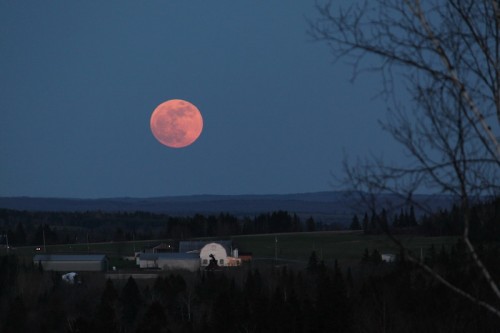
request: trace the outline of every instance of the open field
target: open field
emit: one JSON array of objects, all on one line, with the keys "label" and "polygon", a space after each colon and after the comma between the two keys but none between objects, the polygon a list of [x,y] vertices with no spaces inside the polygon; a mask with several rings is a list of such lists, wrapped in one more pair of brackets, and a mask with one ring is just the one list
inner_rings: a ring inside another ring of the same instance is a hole
[{"label": "open field", "polygon": [[[233,237],[234,242],[240,247],[242,251],[251,251],[256,258],[274,258],[276,250],[278,258],[280,258],[307,262],[312,250],[316,251],[317,255],[327,263],[333,262],[337,258],[341,263],[359,261],[361,258],[365,249],[371,251],[375,249],[382,253],[398,253],[394,243],[385,235],[365,235],[359,231],[332,231],[328,232],[294,233],[274,235],[244,236]],[[421,250],[425,252],[433,243],[438,250],[442,244],[448,247],[456,242],[457,237],[428,237],[409,235],[401,235],[399,238],[408,248],[419,254]]]},{"label": "open field", "polygon": [[[386,235],[366,235],[358,231],[331,231],[329,232],[314,232],[237,236],[231,237],[236,247],[242,252],[251,252],[255,260],[264,259],[274,259],[276,254],[279,259],[306,263],[313,249],[328,265],[336,259],[341,263],[351,263],[358,262],[361,258],[365,249],[371,251],[375,249],[382,253],[399,253],[394,245]],[[134,267],[134,263],[120,259],[125,256],[133,256],[134,252],[165,242],[174,244],[174,240],[155,240],[128,242],[87,243],[62,245],[51,245],[46,247],[47,253],[104,253],[110,257],[111,265],[121,268],[129,268]],[[437,250],[443,245],[447,247],[455,243],[458,237],[428,237],[409,235],[402,235],[398,237],[413,251],[418,254],[423,250],[423,254],[433,243]],[[28,260],[36,253],[34,246],[17,248],[11,251]],[[7,250],[1,249],[0,254],[4,254]]]}]

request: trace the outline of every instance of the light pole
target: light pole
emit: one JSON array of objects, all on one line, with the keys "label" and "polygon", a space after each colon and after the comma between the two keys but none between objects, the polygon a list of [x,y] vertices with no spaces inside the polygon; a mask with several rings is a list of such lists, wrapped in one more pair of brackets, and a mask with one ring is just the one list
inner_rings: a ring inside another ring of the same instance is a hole
[{"label": "light pole", "polygon": [[278,247],[278,239],[276,235],[275,238],[275,265],[277,265],[277,261]]},{"label": "light pole", "polygon": [[46,248],[45,233],[45,224],[42,228],[43,242],[44,253],[46,253]]},{"label": "light pole", "polygon": [[6,242],[6,249],[8,253],[9,249],[8,236],[8,235],[9,234],[2,234],[4,235],[0,235],[5,238]]}]

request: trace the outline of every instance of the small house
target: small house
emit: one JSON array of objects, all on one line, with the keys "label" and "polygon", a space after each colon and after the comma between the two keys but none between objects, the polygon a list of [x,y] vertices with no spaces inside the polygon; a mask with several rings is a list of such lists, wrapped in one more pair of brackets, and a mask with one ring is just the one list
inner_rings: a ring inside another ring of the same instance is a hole
[{"label": "small house", "polygon": [[239,258],[240,258],[242,262],[251,262],[252,260],[252,252],[240,252],[239,254]]}]

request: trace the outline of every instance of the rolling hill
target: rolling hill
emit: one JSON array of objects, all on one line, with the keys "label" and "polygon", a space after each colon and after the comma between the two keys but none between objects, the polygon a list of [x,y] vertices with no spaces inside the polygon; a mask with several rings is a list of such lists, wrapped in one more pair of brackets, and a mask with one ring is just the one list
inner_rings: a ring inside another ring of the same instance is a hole
[{"label": "rolling hill", "polygon": [[[171,196],[147,198],[114,198],[92,199],[22,197],[0,197],[0,208],[33,211],[119,211],[124,212],[143,211],[155,213],[162,213],[174,216],[189,216],[197,213],[209,215],[224,212],[239,216],[253,216],[258,214],[281,210],[296,214],[303,218],[311,216],[320,222],[345,224],[349,223],[354,213],[362,214],[368,209],[347,192],[335,192],[323,192],[265,195],[209,195]],[[450,197],[442,196],[419,195],[414,197],[417,202],[425,204],[432,210],[448,207],[451,201]],[[403,200],[394,196],[385,195],[379,197],[380,207],[385,206],[399,207],[403,206]]]}]

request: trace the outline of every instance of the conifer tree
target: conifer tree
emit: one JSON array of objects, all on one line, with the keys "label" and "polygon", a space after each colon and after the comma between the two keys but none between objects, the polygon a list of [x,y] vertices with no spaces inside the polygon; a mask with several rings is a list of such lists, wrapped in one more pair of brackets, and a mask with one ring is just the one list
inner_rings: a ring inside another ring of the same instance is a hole
[{"label": "conifer tree", "polygon": [[148,308],[138,326],[137,333],[166,333],[171,332],[167,326],[168,322],[164,307],[158,302],[154,301]]},{"label": "conifer tree", "polygon": [[308,261],[308,265],[307,268],[309,272],[314,273],[318,271],[318,259],[316,253],[316,251],[312,251]]},{"label": "conifer tree", "polygon": [[122,321],[128,325],[132,325],[135,321],[140,307],[142,302],[140,292],[134,279],[130,276],[127,282],[123,288],[119,298],[121,305],[121,315]]},{"label": "conifer tree", "polygon": [[361,229],[361,225],[359,221],[358,216],[355,214],[352,219],[352,221],[350,225],[350,230],[359,230]]},{"label": "conifer tree", "polygon": [[23,299],[18,295],[11,303],[0,327],[2,328],[2,332],[17,333],[22,333],[26,332],[26,324],[27,310]]},{"label": "conifer tree", "polygon": [[116,305],[115,303],[118,298],[118,294],[111,280],[109,279],[105,283],[105,288],[101,296],[101,300],[96,310],[94,325],[96,333],[110,333],[119,332],[118,319],[116,313]]},{"label": "conifer tree", "polygon": [[369,221],[368,214],[365,212],[363,219],[362,226],[364,233],[367,234],[369,233]]}]

